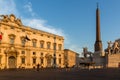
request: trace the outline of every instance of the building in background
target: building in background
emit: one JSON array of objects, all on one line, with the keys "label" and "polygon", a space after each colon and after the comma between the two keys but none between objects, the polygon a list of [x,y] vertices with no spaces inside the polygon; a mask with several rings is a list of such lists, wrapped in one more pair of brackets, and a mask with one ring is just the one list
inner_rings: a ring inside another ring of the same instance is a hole
[{"label": "building in background", "polygon": [[64,49],[64,63],[65,67],[73,67],[79,65],[79,60],[78,62],[79,56],[79,54],[69,49]]},{"label": "building in background", "polygon": [[21,20],[17,18],[12,14],[10,15],[1,15],[0,26],[0,68],[32,68],[36,67],[37,64],[40,64],[40,67],[45,67],[43,68],[56,66],[59,67],[64,67],[63,62],[64,64],[64,38],[61,36],[53,34],[39,30],[31,28],[22,24]]},{"label": "building in background", "polygon": [[106,58],[106,66],[109,67],[120,67],[120,39],[115,40],[114,42],[110,41],[108,41],[108,46],[105,50]]}]

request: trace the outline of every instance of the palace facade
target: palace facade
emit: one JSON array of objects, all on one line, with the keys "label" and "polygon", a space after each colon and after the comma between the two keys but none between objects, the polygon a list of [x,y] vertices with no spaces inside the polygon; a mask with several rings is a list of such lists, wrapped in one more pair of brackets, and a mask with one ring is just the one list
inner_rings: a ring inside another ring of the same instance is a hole
[{"label": "palace facade", "polygon": [[53,34],[39,30],[31,28],[22,24],[21,20],[17,18],[12,14],[10,15],[1,15],[0,26],[0,67],[1,69],[8,68],[35,68],[37,64],[40,64],[40,67],[44,67],[43,68],[56,66],[57,67],[64,67],[64,38],[61,36]]}]

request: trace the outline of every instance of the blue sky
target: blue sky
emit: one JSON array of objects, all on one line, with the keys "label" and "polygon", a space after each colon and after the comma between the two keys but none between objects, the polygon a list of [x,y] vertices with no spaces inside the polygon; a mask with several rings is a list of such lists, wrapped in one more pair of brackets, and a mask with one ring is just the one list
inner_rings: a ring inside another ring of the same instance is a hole
[{"label": "blue sky", "polygon": [[65,40],[64,43],[65,43],[64,47],[75,51],[81,54],[83,46],[84,47],[88,47],[89,52],[90,51],[94,51],[95,36],[96,18],[96,5],[97,1],[99,3],[101,26],[101,36],[104,50],[107,46],[107,41],[113,41],[116,39],[120,38],[119,33],[120,35],[120,0],[0,0],[0,14],[10,14],[12,13],[22,20],[23,24],[31,27],[43,30],[49,32],[64,36]]}]

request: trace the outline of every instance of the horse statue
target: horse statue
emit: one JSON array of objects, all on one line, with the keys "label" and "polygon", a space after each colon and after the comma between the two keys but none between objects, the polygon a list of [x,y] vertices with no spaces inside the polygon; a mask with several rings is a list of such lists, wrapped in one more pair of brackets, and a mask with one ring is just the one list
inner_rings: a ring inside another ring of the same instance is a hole
[{"label": "horse statue", "polygon": [[115,54],[119,52],[120,52],[119,45],[117,41],[116,40],[113,44],[112,49],[112,53]]}]

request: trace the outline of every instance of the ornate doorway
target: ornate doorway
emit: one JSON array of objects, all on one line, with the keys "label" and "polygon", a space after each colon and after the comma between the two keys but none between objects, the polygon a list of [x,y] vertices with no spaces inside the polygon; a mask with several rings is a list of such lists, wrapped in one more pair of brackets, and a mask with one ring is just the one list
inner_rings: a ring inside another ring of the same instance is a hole
[{"label": "ornate doorway", "polygon": [[51,59],[49,57],[47,60],[47,67],[51,67],[52,66],[51,63]]},{"label": "ornate doorway", "polygon": [[52,67],[52,56],[48,54],[46,56],[47,63],[47,67]]},{"label": "ornate doorway", "polygon": [[14,56],[11,56],[8,58],[8,62],[9,68],[16,68],[16,60]]}]

